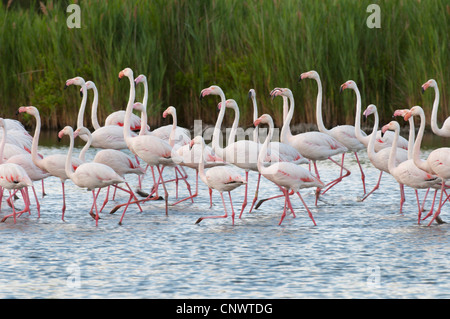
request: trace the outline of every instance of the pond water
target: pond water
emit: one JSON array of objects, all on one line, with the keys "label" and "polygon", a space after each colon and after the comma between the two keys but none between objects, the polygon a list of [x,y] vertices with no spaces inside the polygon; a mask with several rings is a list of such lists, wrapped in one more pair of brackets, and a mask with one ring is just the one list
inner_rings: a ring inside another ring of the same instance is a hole
[{"label": "pond water", "polygon": [[[67,205],[65,221],[61,220],[62,199],[60,181],[52,176],[44,181],[46,196],[42,198],[40,182],[36,184],[42,217],[38,218],[33,197],[31,214],[23,214],[14,225],[12,218],[0,224],[1,243],[0,298],[7,298],[302,298],[450,298],[450,224],[417,224],[417,206],[413,190],[405,188],[406,200],[403,213],[399,213],[399,186],[392,177],[384,173],[380,189],[362,203],[356,199],[363,194],[359,170],[353,155],[348,154],[344,163],[353,173],[324,195],[315,207],[313,189],[301,190],[303,197],[314,215],[317,226],[313,225],[298,197],[291,196],[296,216],[289,215],[278,225],[284,203],[282,198],[266,202],[249,215],[248,210],[255,191],[257,172],[249,173],[249,204],[240,220],[237,216],[234,227],[229,219],[207,219],[196,225],[198,217],[223,214],[223,207],[218,192],[213,193],[214,206],[210,209],[207,187],[200,181],[199,192],[193,203],[185,202],[169,208],[169,215],[165,216],[164,201],[153,201],[142,204],[143,212],[132,206],[128,209],[122,225],[117,224],[122,213],[108,214],[114,206],[127,200],[127,195],[119,192],[107,203],[97,227],[88,213],[92,203],[91,193],[74,185],[71,181],[66,182]],[[372,167],[364,151],[359,155],[366,175],[367,191],[377,183],[378,171]],[[325,183],[338,175],[337,166],[326,160],[318,165]],[[279,194],[279,188],[262,178],[259,199]],[[241,187],[231,193],[235,210],[239,216],[245,188]],[[40,152],[45,155],[66,150],[64,145],[41,147]],[[169,202],[175,202],[175,183],[169,183]],[[195,172],[186,168],[193,191],[195,187]],[[444,221],[450,221],[448,203],[440,214]],[[10,209],[3,200],[1,215],[10,214]],[[153,183],[148,174],[143,183],[149,190]],[[179,198],[186,196],[187,192],[180,181]],[[132,187],[137,187],[137,177],[127,176]],[[432,196],[430,192],[425,208],[430,209]],[[91,149],[87,156],[88,160],[93,158],[95,151]],[[173,176],[173,169],[166,169],[167,176]],[[103,202],[105,191],[101,192],[99,203]],[[19,199],[16,206],[23,207]]]}]

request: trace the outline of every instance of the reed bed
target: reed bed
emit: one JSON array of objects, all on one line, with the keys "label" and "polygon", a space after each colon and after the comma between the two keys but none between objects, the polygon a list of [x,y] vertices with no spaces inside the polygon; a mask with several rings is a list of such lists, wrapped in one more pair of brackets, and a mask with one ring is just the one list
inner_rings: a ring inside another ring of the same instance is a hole
[{"label": "reed bed", "polygon": [[[135,75],[145,73],[149,82],[149,122],[154,127],[167,123],[162,118],[162,111],[169,105],[176,106],[180,125],[191,127],[195,119],[201,119],[206,123],[214,123],[217,114],[214,110],[217,99],[207,99],[201,102],[198,97],[201,89],[214,84],[221,86],[228,97],[237,100],[241,110],[241,126],[252,126],[252,106],[246,95],[251,87],[256,90],[260,111],[273,115],[277,125],[281,125],[281,99],[270,100],[268,92],[275,87],[290,87],[297,103],[293,123],[315,123],[315,100],[318,86],[311,80],[298,83],[300,73],[314,69],[321,75],[324,91],[324,121],[329,126],[354,122],[355,96],[350,92],[339,93],[340,84],[352,78],[361,90],[363,108],[370,103],[376,104],[381,113],[381,123],[388,121],[396,108],[409,108],[415,105],[423,106],[429,117],[434,96],[432,92],[420,93],[420,86],[430,78],[436,79],[441,90],[440,122],[449,116],[450,78],[449,36],[450,24],[450,2],[446,0],[361,1],[347,0],[300,1],[296,0],[137,0],[77,1],[81,9],[81,28],[69,29],[66,24],[68,1],[9,1],[0,3],[0,48],[2,84],[0,90],[1,116],[12,117],[19,105],[36,105],[42,114],[44,128],[53,129],[75,124],[80,98],[76,88],[63,89],[66,79],[78,76],[95,82],[99,90],[99,115],[101,123],[111,111],[125,108],[129,86],[117,81],[118,72],[125,67],[133,68]],[[381,28],[368,28],[366,21],[370,14],[366,9],[370,3],[379,4],[381,11]],[[142,100],[143,88],[137,87],[137,100]],[[85,116],[85,126],[90,126],[88,109]]]}]

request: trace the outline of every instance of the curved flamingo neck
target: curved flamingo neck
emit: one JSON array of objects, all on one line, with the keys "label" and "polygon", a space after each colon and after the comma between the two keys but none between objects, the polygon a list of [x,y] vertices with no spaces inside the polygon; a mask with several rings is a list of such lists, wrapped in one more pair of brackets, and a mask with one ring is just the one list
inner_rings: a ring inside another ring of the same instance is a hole
[{"label": "curved flamingo neck", "polygon": [[289,106],[288,103],[288,98],[284,96],[283,97],[283,125],[288,113]]},{"label": "curved flamingo neck", "polygon": [[314,77],[318,85],[318,92],[316,100],[316,119],[319,131],[323,133],[325,133],[329,134],[329,130],[324,126],[322,112],[322,96],[323,94],[321,81],[319,76]]},{"label": "curved flamingo neck", "polygon": [[148,92],[148,84],[146,79],[145,78],[143,82],[144,88],[144,95],[142,105],[143,105],[143,109],[141,113],[141,127],[139,135],[146,135],[148,132],[147,126],[148,122],[147,116],[147,112]]},{"label": "curved flamingo neck", "polygon": [[391,147],[391,149],[388,164],[388,168],[392,175],[392,171],[397,167],[396,165],[396,161],[397,145],[399,134],[399,130],[397,126],[394,131],[394,138]]},{"label": "curved flamingo neck", "polygon": [[288,140],[292,137],[292,134],[290,128],[290,124],[293,117],[293,114],[295,105],[294,100],[292,94],[290,94],[288,98],[290,103],[289,108],[289,110],[284,121],[283,126],[281,131],[280,142],[288,144]]},{"label": "curved flamingo neck", "polygon": [[131,116],[133,108],[133,104],[135,99],[135,91],[133,75],[132,73],[131,76],[128,76],[130,84],[130,89],[129,98],[125,114],[124,121],[123,132],[124,138],[128,146],[131,141],[132,137],[131,136],[131,130],[130,126],[131,122]]},{"label": "curved flamingo neck", "polygon": [[85,135],[89,136],[88,137],[86,144],[84,146],[81,151],[79,155],[79,159],[85,162],[85,157],[86,153],[90,147],[92,142],[92,136],[90,133]]},{"label": "curved flamingo neck", "polygon": [[68,152],[66,157],[65,168],[66,175],[71,179],[74,173],[74,170],[72,166],[72,152],[73,154],[74,143],[73,130],[71,130],[68,135],[70,139],[70,143]]},{"label": "curved flamingo neck", "polygon": [[[258,109],[256,99],[256,97],[252,95],[251,100],[252,100],[253,108],[253,123],[258,117]],[[258,127],[255,127],[253,133],[253,140],[255,143],[259,143],[258,139],[259,137],[259,131]]]},{"label": "curved flamingo neck", "polygon": [[356,95],[356,105],[355,126],[355,135],[358,140],[362,143],[367,146],[368,144],[368,137],[363,136],[361,133],[361,95],[359,89],[355,86],[353,89]]},{"label": "curved flamingo neck", "polygon": [[221,107],[216,123],[213,134],[212,144],[212,148],[217,155],[222,158],[223,158],[224,149],[219,145],[219,140],[221,133],[221,127],[225,113],[225,109],[226,109],[225,105],[226,101],[223,91],[222,90],[219,94],[219,95],[221,99],[221,105],[225,107]]},{"label": "curved flamingo neck", "polygon": [[237,129],[240,117],[240,113],[239,108],[234,105],[232,107],[235,113],[235,116],[230,133],[228,140],[228,145],[230,145],[235,142],[236,135],[237,133]]},{"label": "curved flamingo neck", "polygon": [[38,113],[34,115],[36,120],[36,124],[35,131],[32,142],[31,154],[33,163],[37,166],[42,169],[42,168],[39,164],[41,163],[41,159],[38,155],[38,144],[40,135],[41,125],[41,121],[39,113]]},{"label": "curved flamingo neck", "polygon": [[169,137],[169,144],[172,148],[175,144],[176,135],[177,121],[177,117],[175,109],[174,108],[172,115],[173,122],[171,131]]},{"label": "curved flamingo neck", "polygon": [[257,163],[258,171],[262,174],[265,169],[264,165],[263,164],[265,158],[267,154],[268,145],[271,140],[272,140],[274,128],[274,124],[272,119],[269,119],[268,123],[269,127],[269,132],[259,152],[258,157]]},{"label": "curved flamingo neck", "polygon": [[412,160],[413,158],[413,151],[415,139],[415,129],[414,118],[412,117],[410,117],[408,121],[409,123],[409,127],[408,146],[408,159]]},{"label": "curved flamingo neck", "polygon": [[435,91],[435,99],[434,99],[432,111],[431,116],[431,127],[434,134],[439,135],[443,134],[442,129],[438,127],[437,120],[437,114],[439,105],[440,95],[439,90],[437,84],[436,84],[433,86]]},{"label": "curved flamingo neck", "polygon": [[77,121],[77,128],[80,128],[84,126],[83,120],[84,116],[85,109],[87,100],[87,88],[85,84],[83,83],[81,86],[83,95],[82,100],[78,114]]},{"label": "curved flamingo neck", "polygon": [[418,132],[417,137],[414,143],[413,152],[412,154],[414,163],[417,167],[429,173],[433,173],[432,172],[429,166],[426,161],[420,159],[420,153],[421,143],[422,141],[425,128],[425,116],[423,110],[420,113],[420,126]]},{"label": "curved flamingo neck", "polygon": [[98,91],[95,85],[94,84],[92,89],[94,93],[94,96],[91,111],[91,120],[94,130],[96,130],[100,128],[100,125],[99,125],[97,112],[98,108]]},{"label": "curved flamingo neck", "polygon": [[370,136],[369,143],[367,147],[367,151],[369,156],[371,156],[375,155],[375,151],[374,149],[376,138],[376,136],[379,124],[379,118],[378,113],[376,110],[374,113],[374,119],[375,117],[372,133]]}]

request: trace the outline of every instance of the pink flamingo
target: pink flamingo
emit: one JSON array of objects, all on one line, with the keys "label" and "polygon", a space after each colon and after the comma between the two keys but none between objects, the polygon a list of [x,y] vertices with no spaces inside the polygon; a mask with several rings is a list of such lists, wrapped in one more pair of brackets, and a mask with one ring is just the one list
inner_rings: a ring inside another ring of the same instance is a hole
[{"label": "pink flamingo", "polygon": [[20,216],[23,212],[29,211],[29,199],[28,194],[26,191],[27,187],[32,186],[32,182],[25,170],[19,165],[15,163],[3,163],[3,150],[6,143],[7,135],[7,131],[5,127],[5,122],[3,118],[0,118],[0,127],[2,128],[3,132],[0,148],[0,207],[4,188],[9,190],[10,198],[12,198],[11,190],[15,191],[20,190],[22,194],[25,207],[21,212],[16,212],[13,199],[10,201],[13,213],[2,218],[1,222],[3,222],[9,217],[13,216],[15,224],[16,220],[16,215]]},{"label": "pink flamingo", "polygon": [[[316,119],[318,128],[320,132],[325,133],[331,136],[344,145],[348,150],[348,151],[353,153],[355,157],[359,167],[361,174],[361,178],[363,187],[364,195],[366,194],[365,175],[361,166],[357,153],[358,152],[365,149],[365,145],[359,141],[355,134],[355,127],[351,125],[340,125],[333,128],[329,130],[324,126],[322,115],[322,87],[321,80],[319,74],[315,71],[311,71],[300,74],[299,82],[300,81],[307,78],[313,79],[317,82],[318,86],[318,91],[316,103]],[[344,159],[345,152],[342,157],[342,162]],[[362,131],[361,134],[366,135]],[[324,193],[328,190],[326,190],[322,193]],[[343,161],[341,164],[343,165]]]},{"label": "pink flamingo", "polygon": [[[360,121],[361,113],[361,95],[357,85],[353,80],[350,80],[341,85],[340,92],[346,89],[351,89],[355,91],[356,97],[356,104],[355,127],[355,135],[361,143],[363,143],[367,148],[370,138],[370,134],[369,136],[363,133],[361,129]],[[391,146],[395,134],[391,131],[387,131],[382,137],[381,131],[379,129],[377,132],[377,136],[374,147],[375,151],[377,152],[382,148]],[[396,146],[408,150],[408,141],[400,135]]]},{"label": "pink flamingo", "polygon": [[433,79],[431,79],[422,85],[422,93],[423,93],[430,87],[434,88],[435,92],[435,99],[434,99],[432,111],[431,116],[431,127],[434,134],[444,137],[450,137],[450,117],[449,117],[444,121],[443,126],[439,129],[437,122],[437,112],[438,110],[440,97],[439,90],[437,82]]},{"label": "pink flamingo", "polygon": [[[335,161],[331,157],[338,154],[343,154],[349,150],[341,143],[329,135],[321,132],[307,132],[295,135],[292,135],[290,128],[290,123],[292,119],[295,106],[293,95],[290,89],[286,88],[278,88],[271,91],[272,97],[279,96],[286,96],[290,102],[290,107],[282,128],[281,135],[281,142],[291,145],[295,148],[306,158],[313,162],[314,167],[317,178],[321,179],[315,162],[328,159],[337,165],[341,168],[340,177],[328,183],[325,187],[333,186],[340,182],[344,178],[350,175],[350,171]],[[320,194],[320,189],[317,187],[316,194],[316,200],[315,204],[317,205],[317,201]],[[346,175],[342,175],[342,170],[346,171]]]},{"label": "pink flamingo", "polygon": [[418,194],[418,189],[427,189],[436,185],[437,184],[441,184],[439,178],[435,175],[430,174],[419,168],[415,165],[413,160],[411,159],[404,161],[397,165],[396,165],[395,161],[397,149],[397,141],[400,127],[397,121],[392,121],[381,128],[383,133],[390,129],[395,132],[393,143],[391,147],[388,165],[391,175],[400,183],[408,186],[414,189],[415,191],[417,201],[419,210],[418,215],[418,224],[420,224],[422,210]]},{"label": "pink flamingo", "polygon": [[[117,174],[123,178],[128,189],[128,190],[113,184],[112,186],[125,192],[130,195],[129,199],[123,212],[119,224],[121,224],[126,211],[132,199],[138,200],[131,189],[130,185],[125,180],[125,175],[130,174],[135,174],[139,176],[144,174],[144,170],[129,156],[122,151],[109,149],[104,149],[97,152],[93,160],[94,163],[98,163],[106,165],[112,168]],[[89,129],[82,127],[74,131],[74,139],[78,136],[86,134],[88,137],[88,141],[80,154],[88,149],[90,142],[92,138]],[[109,185],[106,197],[102,207],[100,208],[99,212],[101,212],[108,201],[109,193]],[[137,201],[138,207],[142,213],[142,209]]]},{"label": "pink flamingo", "polygon": [[425,115],[423,109],[419,106],[413,106],[410,110],[404,117],[406,121],[412,116],[420,116],[420,125],[416,140],[414,144],[413,157],[414,164],[419,168],[430,174],[434,174],[441,178],[442,181],[441,186],[441,193],[438,208],[429,223],[428,226],[435,220],[442,222],[438,218],[443,205],[448,198],[443,201],[443,195],[445,192],[446,184],[450,179],[450,148],[444,147],[434,150],[429,154],[426,160],[420,159],[420,149],[425,127]]},{"label": "pink flamingo", "polygon": [[[27,106],[25,107],[20,107],[18,111],[20,113],[27,113],[35,117],[36,121],[36,125],[31,152],[32,159],[34,164],[43,171],[47,172],[51,175],[59,178],[61,182],[63,199],[62,215],[62,219],[64,222],[64,216],[66,208],[65,193],[65,181],[70,178],[66,174],[65,170],[66,154],[55,154],[51,155],[41,158],[38,154],[38,143],[40,134],[41,126],[41,121],[38,109],[33,106]],[[72,156],[71,161],[73,169],[76,170],[78,166],[82,164],[82,161],[78,158]]]},{"label": "pink flamingo", "polygon": [[65,170],[67,175],[74,183],[76,185],[81,188],[86,188],[92,192],[93,198],[93,207],[95,207],[96,213],[95,218],[97,227],[99,216],[96,202],[97,198],[94,189],[101,188],[124,182],[126,181],[120,176],[110,167],[101,163],[87,162],[83,163],[74,171],[71,161],[74,143],[73,127],[67,126],[58,133],[58,137],[61,139],[64,135],[68,135],[70,139],[70,143],[68,153],[66,157]]},{"label": "pink flamingo", "polygon": [[227,212],[223,195],[223,192],[228,192],[232,211],[232,223],[234,226],[234,217],[235,215],[230,192],[240,186],[247,183],[242,177],[242,176],[232,168],[228,166],[218,166],[210,168],[205,174],[204,167],[204,148],[205,144],[203,139],[201,136],[197,136],[191,141],[190,145],[192,146],[196,144],[201,146],[200,151],[200,158],[198,166],[198,170],[200,178],[210,189],[214,189],[220,192],[225,213],[223,216],[214,216],[200,217],[196,222],[196,224],[201,222],[203,219],[214,218],[227,218]]},{"label": "pink flamingo", "polygon": [[297,193],[307,211],[309,216],[316,226],[313,216],[299,192],[300,188],[316,187],[320,188],[325,185],[317,178],[311,174],[308,170],[291,162],[280,162],[274,163],[269,166],[263,165],[263,161],[266,155],[268,145],[273,136],[273,132],[274,126],[272,118],[268,114],[264,114],[255,121],[253,125],[257,126],[263,123],[269,125],[269,133],[260,151],[258,158],[258,170],[263,176],[277,185],[282,191],[285,197],[285,202],[283,214],[279,222],[280,226],[286,215],[286,207],[289,206],[295,216],[289,197],[289,191]]},{"label": "pink flamingo", "polygon": [[[388,164],[390,155],[391,147],[385,147],[375,152],[376,137],[376,133],[378,129],[379,123],[379,117],[376,106],[371,103],[366,109],[363,114],[366,119],[370,114],[374,114],[375,119],[372,132],[369,142],[367,146],[367,151],[368,157],[374,167],[380,170],[380,174],[377,183],[374,188],[360,200],[363,201],[379,188],[383,172],[390,174]],[[399,148],[396,153],[395,162],[396,160],[396,165],[400,164],[408,159],[408,153],[406,150]],[[402,209],[404,201],[404,188],[403,184],[399,184],[400,188],[401,196],[400,212],[402,212]],[[410,141],[411,145],[414,141],[413,135]],[[411,132],[414,132],[414,127],[412,127]],[[394,114],[395,117],[399,114]]]}]

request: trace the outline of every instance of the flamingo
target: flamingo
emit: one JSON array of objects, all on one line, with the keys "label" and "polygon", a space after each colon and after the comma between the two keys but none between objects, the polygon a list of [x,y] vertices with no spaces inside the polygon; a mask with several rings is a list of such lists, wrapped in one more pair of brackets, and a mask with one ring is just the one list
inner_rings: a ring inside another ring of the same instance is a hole
[{"label": "flamingo", "polygon": [[440,221],[438,218],[442,207],[445,201],[442,201],[445,188],[449,186],[445,185],[450,179],[450,148],[444,147],[434,150],[430,153],[425,161],[420,159],[420,149],[425,127],[425,115],[423,109],[419,106],[413,106],[410,110],[404,117],[406,121],[412,116],[420,116],[420,125],[416,140],[415,140],[413,152],[413,160],[415,165],[419,168],[430,174],[434,174],[441,178],[442,181],[441,186],[441,193],[438,208],[429,223],[428,226],[435,220]]},{"label": "flamingo", "polygon": [[[257,171],[257,154],[259,154],[260,144],[249,140],[239,140],[223,148],[219,144],[219,140],[220,130],[227,107],[221,107],[219,113],[213,133],[212,146],[215,153],[226,162],[234,165],[244,170],[246,176],[245,181],[246,179],[245,195],[240,214],[240,218],[247,204],[248,182],[248,175],[250,170]],[[221,100],[221,105],[226,105],[226,103],[238,103],[231,99],[227,101],[223,91],[218,85],[213,85],[202,90],[200,95],[200,99],[208,95],[219,95]],[[270,155],[268,155],[268,160],[273,161],[278,161],[282,160],[281,156],[274,150],[270,150]]]},{"label": "flamingo", "polygon": [[0,189],[0,205],[4,189],[8,189],[11,199],[12,197],[11,190],[20,190],[22,194],[25,207],[22,211],[16,212],[13,199],[11,202],[11,206],[13,210],[13,214],[8,215],[3,217],[4,218],[0,221],[3,222],[12,215],[14,219],[14,223],[16,223],[16,215],[20,216],[23,212],[29,211],[29,200],[27,190],[26,192],[27,187],[32,186],[32,182],[26,171],[19,165],[15,163],[3,163],[3,150],[6,143],[7,137],[7,133],[5,121],[3,118],[0,118],[0,126],[3,132],[1,141],[0,146]]},{"label": "flamingo", "polygon": [[226,209],[223,192],[228,192],[232,211],[232,223],[234,226],[234,219],[235,215],[230,192],[240,186],[247,183],[239,173],[229,166],[218,166],[210,168],[205,174],[204,167],[204,147],[205,145],[204,140],[201,136],[197,136],[190,142],[190,146],[196,145],[200,145],[200,159],[198,165],[198,169],[200,178],[210,189],[214,189],[220,192],[225,213],[223,216],[214,216],[200,217],[196,222],[196,224],[201,222],[202,220],[210,218],[226,218],[228,214]]},{"label": "flamingo", "polygon": [[[62,212],[62,219],[64,222],[64,216],[66,208],[65,193],[65,181],[69,178],[65,171],[65,164],[67,155],[63,154],[55,154],[47,156],[42,158],[38,156],[38,143],[40,134],[41,126],[41,121],[38,109],[33,106],[21,106],[18,111],[20,113],[27,113],[35,117],[36,121],[36,125],[31,152],[33,162],[36,166],[42,170],[47,172],[51,175],[60,179],[62,188],[63,201]],[[78,166],[82,164],[82,161],[78,158],[72,156],[71,161],[73,169],[76,170]]]},{"label": "flamingo", "polygon": [[[357,153],[362,150],[365,149],[365,145],[358,140],[355,133],[355,127],[351,125],[340,125],[333,128],[329,130],[324,125],[322,115],[322,86],[320,76],[315,70],[303,73],[300,76],[299,81],[309,78],[315,80],[318,86],[318,92],[316,102],[316,119],[318,128],[320,132],[325,133],[331,136],[344,145],[348,150],[348,151],[353,153],[355,157],[359,167],[361,174],[361,178],[363,187],[364,195],[366,194],[365,175],[360,163]],[[342,157],[342,162],[344,159],[345,152]],[[361,132],[362,136],[366,133]]]},{"label": "flamingo", "polygon": [[[122,150],[127,148],[127,145],[124,140],[123,135],[123,128],[117,125],[107,125],[95,130],[92,134],[92,142],[91,147],[97,148],[112,149]],[[78,114],[77,121],[77,128],[83,127],[83,120],[87,98],[87,94],[83,94],[82,100]],[[71,85],[77,85],[81,86],[83,92],[87,91],[85,82],[83,78],[78,76],[74,78],[67,80],[65,85],[65,89]],[[86,142],[88,136],[84,135],[80,137]],[[133,131],[132,135],[137,136]]]},{"label": "flamingo", "polygon": [[444,121],[443,126],[439,129],[437,122],[437,112],[438,110],[440,97],[439,90],[437,82],[433,79],[431,79],[422,85],[422,93],[423,93],[430,87],[434,88],[435,92],[435,99],[434,99],[432,111],[431,116],[431,127],[434,134],[444,137],[450,137],[450,117],[449,117]]},{"label": "flamingo", "polygon": [[[85,81],[87,91],[88,90],[92,89],[94,94],[91,111],[91,120],[94,130],[101,128],[101,127],[98,121],[97,111],[98,109],[98,89],[93,81]],[[114,125],[123,126],[123,120],[125,113],[122,109],[109,114],[105,120],[105,126]],[[131,119],[131,131],[139,131],[141,128],[141,121],[139,116],[132,114]],[[83,97],[83,88],[80,88],[80,93]]]},{"label": "flamingo", "polygon": [[[93,160],[94,163],[100,163],[110,167],[120,176],[125,180],[125,174],[135,174],[139,176],[144,174],[144,170],[129,156],[122,151],[110,149],[104,149],[97,152]],[[132,199],[138,200],[137,199],[126,180],[125,184],[129,190],[122,188],[117,185],[111,185],[129,194],[130,196],[118,225],[121,225],[126,211]],[[81,135],[87,135],[89,140],[80,153],[86,152],[92,139],[90,131],[86,127],[81,127],[74,131],[74,138]],[[101,212],[108,201],[109,193],[109,185],[107,193],[103,206],[98,210]],[[138,203],[136,203],[141,211],[142,213],[142,209]],[[84,157],[82,159],[85,163]]]},{"label": "flamingo", "polygon": [[280,162],[274,163],[269,166],[262,165],[266,154],[269,142],[272,139],[274,126],[272,118],[268,114],[264,114],[253,123],[256,127],[263,123],[269,125],[269,133],[260,151],[258,158],[258,170],[263,176],[277,185],[282,191],[285,197],[285,201],[284,210],[278,225],[282,225],[281,224],[286,215],[286,207],[288,206],[293,211],[289,196],[289,191],[297,193],[307,211],[309,216],[315,225],[317,225],[308,207],[298,191],[302,188],[315,187],[319,188],[324,187],[324,183],[314,176],[306,169],[291,162]]},{"label": "flamingo", "polygon": [[[130,92],[124,121],[123,132],[124,139],[130,151],[147,163],[148,165],[157,167],[159,174],[159,179],[161,180],[165,193],[165,203],[166,217],[168,214],[168,194],[162,174],[161,166],[173,166],[183,161],[176,154],[172,153],[172,147],[165,141],[155,136],[149,135],[140,135],[133,137],[131,136],[130,123],[130,117],[133,109],[133,105],[135,97],[135,92],[133,72],[130,68],[126,68],[119,72],[119,80],[125,76],[129,78],[130,84]],[[150,195],[141,201],[151,200]],[[154,185],[158,185],[154,177]],[[156,187],[156,193],[158,188]]]},{"label": "flamingo", "polygon": [[382,128],[383,133],[390,129],[395,132],[393,143],[391,147],[388,165],[389,170],[392,176],[400,183],[408,186],[414,189],[415,191],[419,211],[418,216],[418,224],[420,224],[422,210],[418,194],[418,189],[427,189],[440,183],[440,179],[436,175],[430,174],[423,170],[417,167],[412,159],[407,160],[397,165],[395,163],[397,148],[397,143],[400,127],[397,121],[391,121]]},{"label": "flamingo", "polygon": [[[370,138],[371,137],[362,133],[360,122],[361,112],[361,97],[360,92],[357,85],[353,80],[350,80],[341,85],[340,92],[346,89],[351,89],[355,91],[356,97],[356,104],[355,127],[355,135],[361,143],[363,143],[367,148]],[[391,146],[395,134],[391,131],[387,131],[382,137],[381,131],[379,129],[377,132],[377,136],[374,147],[375,151],[377,152],[382,148]],[[397,144],[398,147],[407,150],[408,146],[408,141],[400,135]]]},{"label": "flamingo", "polygon": [[[138,102],[135,104],[134,108],[141,111],[141,127],[140,134],[150,134],[158,137],[168,142],[172,130],[172,126],[168,125],[162,126],[154,130],[150,131],[147,124],[147,110],[148,92],[148,88],[147,79],[145,75],[141,74],[135,79],[135,85],[143,82],[144,88],[144,95],[142,103]],[[177,140],[179,144],[189,144],[191,140],[190,133],[188,129],[177,126],[175,134]]]},{"label": "flamingo", "polygon": [[[305,158],[293,147],[289,145],[284,143],[271,141],[269,144],[268,149],[272,154],[274,149],[279,155],[281,161],[291,162],[295,164],[305,164],[310,162]],[[239,108],[235,100],[231,99],[228,99],[225,104],[228,108],[232,109],[235,113],[235,117],[233,122],[231,131],[229,135],[228,145],[234,143],[238,125],[240,114]],[[261,175],[256,166],[256,171],[258,171],[258,179],[255,193],[249,213],[252,211],[258,198],[259,187]],[[249,92],[249,96],[252,100],[254,108],[253,116],[256,116],[255,121],[257,118],[257,106],[255,96],[255,92],[252,88]],[[261,145],[259,139],[258,128],[253,129],[253,141],[259,145]],[[274,198],[267,198],[259,202],[259,205],[261,205],[262,201],[266,201]],[[219,103],[219,110],[222,104]]]},{"label": "flamingo", "polygon": [[[286,96],[290,102],[289,110],[283,125],[281,133],[281,142],[291,145],[295,148],[306,158],[313,162],[317,178],[321,179],[315,162],[328,159],[340,167],[341,171],[340,177],[329,183],[326,186],[332,185],[333,186],[341,181],[345,177],[351,174],[346,168],[335,161],[331,157],[338,154],[343,154],[349,150],[341,143],[329,135],[321,132],[307,132],[295,135],[292,135],[290,128],[290,123],[292,119],[295,106],[292,91],[287,88],[276,88],[271,93],[272,97],[279,96]],[[315,204],[317,205],[317,201],[320,194],[320,189],[317,187],[316,194],[316,200]],[[343,176],[342,170],[346,170],[347,173]]]},{"label": "flamingo", "polygon": [[95,206],[96,213],[95,218],[96,222],[96,226],[98,226],[98,222],[99,216],[96,202],[97,198],[95,193],[95,189],[101,188],[116,184],[125,182],[125,180],[120,176],[110,167],[101,163],[87,162],[83,163],[74,171],[71,161],[74,144],[74,139],[73,128],[69,126],[65,126],[57,135],[61,139],[64,135],[68,135],[70,139],[69,149],[66,157],[65,170],[67,175],[74,183],[76,185],[81,188],[86,188],[92,192],[93,198],[93,207]]},{"label": "flamingo", "polygon": [[[360,200],[363,201],[379,188],[383,172],[390,174],[388,166],[389,159],[391,147],[386,147],[381,149],[376,152],[375,150],[376,138],[376,133],[378,129],[379,123],[379,117],[376,106],[371,103],[366,109],[363,114],[366,119],[370,114],[374,114],[375,119],[372,132],[367,148],[368,157],[373,166],[381,171],[377,183],[374,188]],[[395,161],[396,166],[402,162],[406,161],[408,158],[408,151],[399,148],[396,153]],[[403,184],[399,184],[400,188],[401,196],[401,200],[400,211],[401,213],[404,201],[404,189]],[[414,143],[414,137],[411,138],[410,143]],[[414,128],[412,128],[410,132],[414,132]],[[394,114],[395,116],[398,114]]]}]

